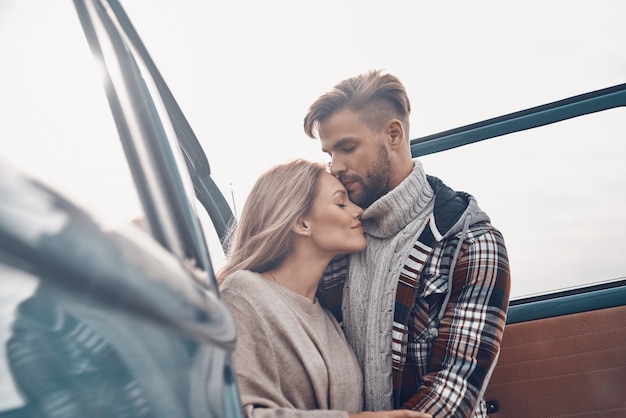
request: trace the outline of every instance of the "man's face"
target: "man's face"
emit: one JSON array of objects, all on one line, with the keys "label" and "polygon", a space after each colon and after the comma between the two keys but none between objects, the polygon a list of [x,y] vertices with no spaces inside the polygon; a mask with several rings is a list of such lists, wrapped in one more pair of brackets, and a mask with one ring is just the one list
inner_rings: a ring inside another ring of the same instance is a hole
[{"label": "man's face", "polygon": [[382,132],[377,132],[361,120],[357,114],[348,109],[343,109],[331,116],[319,125],[319,135],[323,151],[331,156],[331,173],[337,177],[345,186],[352,201],[363,208],[367,208],[375,201],[389,191],[392,171],[392,165]]}]

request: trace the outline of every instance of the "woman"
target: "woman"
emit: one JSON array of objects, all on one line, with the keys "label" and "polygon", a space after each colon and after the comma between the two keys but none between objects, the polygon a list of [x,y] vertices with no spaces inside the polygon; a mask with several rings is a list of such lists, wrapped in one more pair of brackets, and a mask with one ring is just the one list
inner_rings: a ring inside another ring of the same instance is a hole
[{"label": "woman", "polygon": [[218,273],[222,299],[232,312],[237,328],[238,340],[234,358],[245,415],[249,417],[429,417],[425,414],[409,411],[360,412],[362,407],[362,377],[359,365],[334,317],[320,306],[315,297],[318,282],[330,260],[337,255],[360,251],[365,248],[364,230],[360,220],[362,209],[349,201],[345,187],[320,164],[297,160],[273,168],[261,176],[248,196],[238,226],[234,231],[226,264]]}]

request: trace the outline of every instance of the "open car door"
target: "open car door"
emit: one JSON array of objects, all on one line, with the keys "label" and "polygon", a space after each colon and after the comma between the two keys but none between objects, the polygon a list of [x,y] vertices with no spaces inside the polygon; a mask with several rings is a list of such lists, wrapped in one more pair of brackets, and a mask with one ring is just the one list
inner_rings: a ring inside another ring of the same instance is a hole
[{"label": "open car door", "polygon": [[4,285],[18,286],[26,295],[15,308],[6,338],[7,371],[2,370],[2,382],[14,386],[21,404],[10,410],[0,409],[0,417],[242,417],[242,412],[231,356],[235,343],[235,325],[226,307],[221,303],[205,238],[194,205],[200,200],[221,239],[233,217],[225,199],[212,181],[207,158],[187,122],[123,10],[116,0],[75,0],[74,5],[96,61],[102,66],[107,97],[144,212],[139,226],[129,223],[119,228],[106,227],[63,194],[9,166],[0,165],[0,274]]},{"label": "open car door", "polygon": [[[499,360],[485,395],[490,417],[498,418],[559,417],[626,417],[626,280],[623,272],[613,279],[607,280],[602,277],[588,277],[589,284],[579,285],[529,296],[511,299]],[[413,140],[411,148],[415,157],[441,152],[522,131],[538,129],[551,124],[602,112],[622,112],[626,102],[626,83],[436,134]],[[545,263],[555,262],[550,253],[568,251],[564,248],[555,248],[554,239],[547,236],[551,225],[566,224],[560,218],[568,212],[550,211],[546,209],[542,214],[544,218],[553,214],[557,219],[547,219],[541,228],[529,225],[527,231],[533,234],[531,242],[545,252],[547,261],[538,258],[526,261],[531,265],[525,271],[533,272],[532,263],[536,263],[535,272],[539,273]],[[586,148],[589,153],[596,147],[601,156],[605,142],[599,141],[603,127],[596,124]],[[611,246],[608,238],[616,233],[613,229],[601,230],[600,223],[594,222],[601,245]],[[601,173],[591,171],[587,165],[573,168],[584,171],[591,184],[600,184]],[[538,279],[517,274],[512,264],[512,283]],[[524,196],[538,207],[543,207],[541,197],[533,196],[531,189]],[[564,163],[561,155],[545,157],[556,167]],[[608,190],[618,202],[625,196],[626,190]],[[607,199],[597,192],[584,195],[581,199]],[[624,214],[611,224],[616,228],[624,228]],[[598,261],[582,255],[580,262],[593,266]],[[559,282],[561,278],[550,276],[545,281]],[[523,158],[513,154],[501,158]],[[573,220],[569,228],[580,228]],[[593,213],[590,222],[602,215]],[[513,221],[523,224],[524,218],[520,217]],[[600,171],[608,169],[600,161]],[[575,239],[571,245],[582,246]],[[536,154],[545,152],[538,147]],[[510,192],[521,194],[521,189]],[[496,174],[504,176],[503,169]],[[526,163],[532,167],[533,160]]]}]

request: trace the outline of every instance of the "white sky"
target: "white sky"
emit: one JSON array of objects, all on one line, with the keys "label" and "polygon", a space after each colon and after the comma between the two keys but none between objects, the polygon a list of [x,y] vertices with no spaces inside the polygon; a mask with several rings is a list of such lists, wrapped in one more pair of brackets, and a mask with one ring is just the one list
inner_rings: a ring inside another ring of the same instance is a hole
[{"label": "white sky", "polygon": [[[418,2],[413,0],[375,2],[370,0],[274,1],[127,0],[122,3],[204,147],[217,182],[231,204],[231,185],[238,211],[257,176],[274,164],[298,157],[326,161],[317,142],[303,135],[302,120],[310,103],[343,78],[381,67],[400,77],[412,98],[411,138],[418,137],[590,91],[626,82],[625,26],[626,4],[623,0],[585,2],[568,0]],[[451,186],[473,194],[503,232],[510,250],[514,296],[626,275],[624,244],[626,201],[624,110],[620,110],[548,127],[536,133],[513,135],[422,159],[427,172],[440,177]],[[125,222],[140,212],[122,157],[112,119],[72,2],[36,0],[0,0],[0,158],[37,174],[110,222]],[[605,173],[600,181],[588,175],[596,170]],[[219,262],[223,254],[213,253],[214,261]]]}]

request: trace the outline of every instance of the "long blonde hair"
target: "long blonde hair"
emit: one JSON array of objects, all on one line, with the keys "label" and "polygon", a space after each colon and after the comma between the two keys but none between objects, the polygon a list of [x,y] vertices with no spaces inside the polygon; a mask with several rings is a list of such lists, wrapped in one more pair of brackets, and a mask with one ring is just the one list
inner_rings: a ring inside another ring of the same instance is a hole
[{"label": "long blonde hair", "polygon": [[228,236],[229,246],[226,263],[217,274],[218,283],[222,282],[233,272],[239,270],[249,270],[257,272],[265,272],[280,264],[291,251],[293,244],[293,235],[290,230],[300,217],[307,215],[312,208],[317,191],[318,179],[327,170],[323,164],[299,159],[275,166],[259,177],[248,196],[244,205],[238,225],[230,228]]}]

